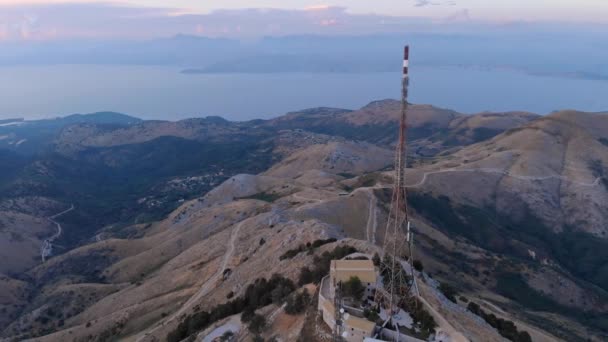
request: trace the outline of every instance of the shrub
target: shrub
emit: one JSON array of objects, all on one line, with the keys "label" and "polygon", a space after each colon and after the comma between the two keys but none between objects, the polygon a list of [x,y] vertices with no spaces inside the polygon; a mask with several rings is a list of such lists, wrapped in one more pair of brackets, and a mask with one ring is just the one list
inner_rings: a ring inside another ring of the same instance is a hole
[{"label": "shrub", "polygon": [[241,317],[241,322],[246,323],[250,322],[253,316],[255,315],[255,311],[251,308],[247,308],[242,312]]},{"label": "shrub", "polygon": [[530,335],[527,331],[520,331],[517,340],[517,342],[532,342],[532,339]]},{"label": "shrub", "polygon": [[231,331],[227,331],[220,337],[220,341],[222,342],[226,342],[231,341],[234,336],[234,333]]},{"label": "shrub", "polygon": [[380,318],[378,313],[376,310],[372,309],[373,310],[368,309],[364,309],[364,315],[369,321],[374,322],[378,321],[379,317]]},{"label": "shrub", "polygon": [[476,315],[481,316],[480,313],[481,310],[479,305],[477,303],[473,302],[469,302],[468,306],[467,304],[467,309]]},{"label": "shrub", "polygon": [[280,256],[279,259],[280,260],[290,259],[294,257],[300,253],[306,250],[306,246],[302,244],[295,249],[293,249],[289,250]]},{"label": "shrub", "polygon": [[300,286],[311,283],[314,281],[314,277],[313,273],[310,269],[310,268],[305,266],[301,269],[299,277],[298,283]]},{"label": "shrub", "polygon": [[407,301],[402,307],[405,311],[409,312],[412,318],[414,323],[424,338],[425,339],[435,332],[437,325],[432,315],[425,310],[421,302],[416,298],[411,301]]},{"label": "shrub", "polygon": [[439,287],[439,290],[443,293],[446,298],[455,303],[457,303],[456,295],[457,293],[456,289],[450,285],[446,283],[441,283]]}]

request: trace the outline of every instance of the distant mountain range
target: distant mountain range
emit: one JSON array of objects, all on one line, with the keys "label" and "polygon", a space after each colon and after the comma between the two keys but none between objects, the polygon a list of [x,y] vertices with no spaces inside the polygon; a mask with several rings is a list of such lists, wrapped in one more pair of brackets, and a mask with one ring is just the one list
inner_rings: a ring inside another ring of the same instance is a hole
[{"label": "distant mountain range", "polygon": [[[1,43],[0,65],[108,64],[129,65],[152,65],[175,66],[183,69],[187,73],[243,72],[248,73],[309,72],[376,72],[393,71],[399,68],[403,44],[412,45],[412,60],[419,66],[459,66],[489,68],[509,68],[535,74],[603,80],[608,73],[608,51],[603,46],[589,42],[601,41],[604,37],[599,33],[572,33],[567,35],[540,33],[533,38],[516,32],[511,33],[491,31],[474,34],[457,34],[409,33],[402,35],[342,36],[322,36],[308,35],[277,37],[267,37],[253,41],[244,41],[181,35],[169,38],[144,41],[62,41],[21,44]],[[524,51],[526,58],[520,58]]]}]

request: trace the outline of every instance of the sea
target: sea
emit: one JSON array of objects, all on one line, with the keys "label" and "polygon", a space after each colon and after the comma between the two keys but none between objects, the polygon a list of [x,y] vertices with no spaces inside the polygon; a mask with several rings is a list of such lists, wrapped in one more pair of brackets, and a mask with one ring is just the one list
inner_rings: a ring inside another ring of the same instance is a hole
[{"label": "sea", "polygon": [[[357,109],[372,101],[390,98],[399,99],[401,91],[401,76],[399,72],[391,73],[281,73],[259,74],[183,74],[178,67],[152,66],[77,65],[54,65],[50,66],[22,66],[0,67],[0,119],[17,118],[35,119],[104,111],[120,112],[146,119],[176,120],[193,117],[218,116],[235,121],[272,118],[288,112],[315,107],[330,107]],[[608,81],[533,75],[517,70],[462,67],[455,66],[435,67],[411,67],[410,102],[452,109],[462,113],[477,113],[485,111],[526,111],[543,114],[562,109],[572,109],[595,112],[608,111]]]}]

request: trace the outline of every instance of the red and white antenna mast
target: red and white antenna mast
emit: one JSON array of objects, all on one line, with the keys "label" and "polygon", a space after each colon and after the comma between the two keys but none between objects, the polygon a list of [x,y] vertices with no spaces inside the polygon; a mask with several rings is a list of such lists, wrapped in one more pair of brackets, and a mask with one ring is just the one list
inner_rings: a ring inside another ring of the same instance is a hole
[{"label": "red and white antenna mast", "polygon": [[[390,210],[387,221],[383,250],[383,257],[381,266],[384,279],[384,291],[382,291],[382,302],[387,309],[390,317],[398,312],[400,307],[410,296],[409,292],[411,287],[408,276],[403,266],[408,250],[411,251],[410,245],[412,241],[406,196],[405,173],[407,157],[407,124],[409,73],[409,46],[405,46],[404,52],[402,82],[401,112],[399,123],[399,136],[395,153],[395,173]],[[411,259],[409,267],[411,270]]]}]

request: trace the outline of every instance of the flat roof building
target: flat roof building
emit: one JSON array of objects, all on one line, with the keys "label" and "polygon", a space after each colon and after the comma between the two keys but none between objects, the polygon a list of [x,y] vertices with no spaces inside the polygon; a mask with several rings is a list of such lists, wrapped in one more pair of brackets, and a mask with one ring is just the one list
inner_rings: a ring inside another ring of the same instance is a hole
[{"label": "flat roof building", "polygon": [[377,275],[375,268],[375,266],[371,260],[331,260],[330,273],[333,279],[337,282],[346,282],[352,277],[358,277],[362,283],[376,283]]}]

